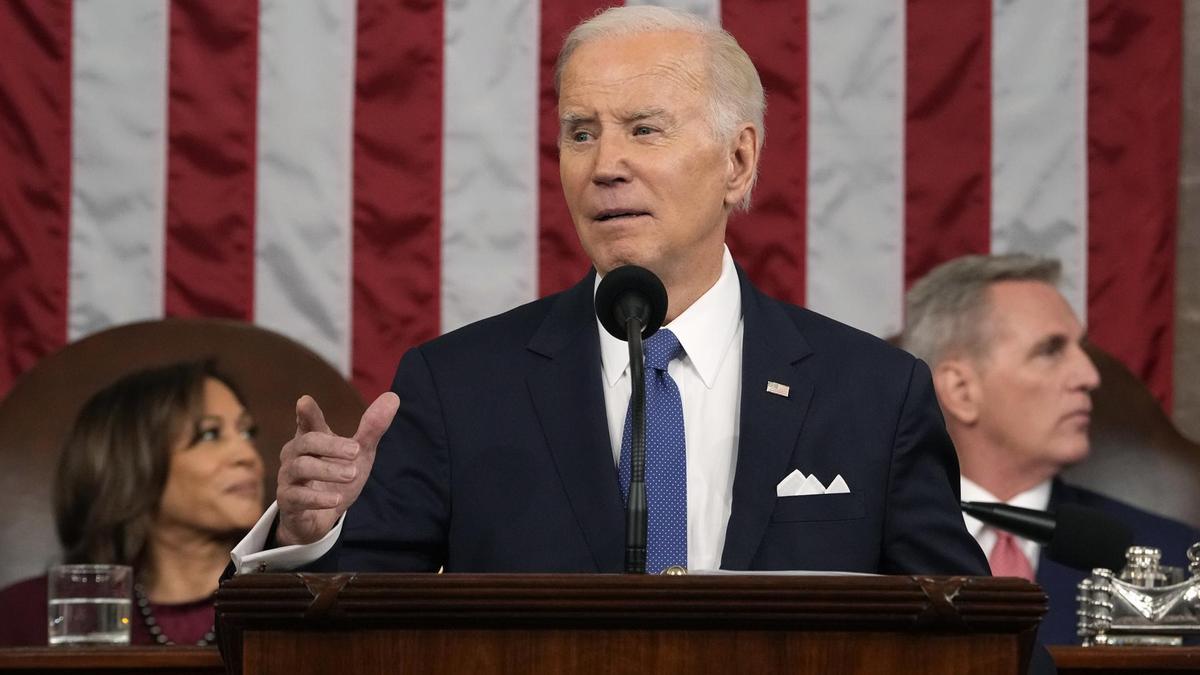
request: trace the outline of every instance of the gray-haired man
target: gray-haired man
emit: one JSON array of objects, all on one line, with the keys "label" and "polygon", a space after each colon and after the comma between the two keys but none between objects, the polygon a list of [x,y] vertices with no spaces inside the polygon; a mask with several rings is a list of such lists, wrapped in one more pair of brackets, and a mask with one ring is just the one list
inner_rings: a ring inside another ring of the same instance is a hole
[{"label": "gray-haired man", "polygon": [[[1049,511],[1064,503],[1078,503],[1105,511],[1133,528],[1138,543],[1161,547],[1166,559],[1182,565],[1185,548],[1198,537],[1189,527],[1063,482],[1056,474],[1088,455],[1092,392],[1101,384],[1099,374],[1083,347],[1085,331],[1057,287],[1061,265],[1055,260],[1017,254],[961,257],[935,268],[909,290],[903,346],[930,364],[938,399],[960,460],[963,500],[998,502]],[[1039,582],[1050,596],[1050,608],[1039,633],[1046,644],[1075,643],[1074,587],[1085,575],[1044,558],[1035,542],[1019,539],[966,516],[967,527],[990,558],[994,574],[1025,577]]]}]

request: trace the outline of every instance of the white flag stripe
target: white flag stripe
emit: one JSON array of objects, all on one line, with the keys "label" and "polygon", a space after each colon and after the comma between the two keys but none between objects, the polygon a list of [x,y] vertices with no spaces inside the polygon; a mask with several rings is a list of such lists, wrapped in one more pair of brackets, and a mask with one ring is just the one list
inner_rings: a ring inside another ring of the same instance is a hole
[{"label": "white flag stripe", "polygon": [[72,91],[71,230],[69,259],[68,340],[75,340],[113,325],[162,317],[164,310],[164,248],[168,5],[158,0],[132,0],[116,3],[99,0],[79,0],[73,4],[72,65]]},{"label": "white flag stripe", "polygon": [[[312,347],[346,373],[351,361],[351,221],[355,0],[262,0],[260,13],[256,199],[255,321]],[[808,166],[807,305],[876,334],[892,334],[902,322],[905,3],[901,0],[872,0],[857,3],[810,0],[808,156],[794,159]],[[72,340],[112,325],[162,316],[169,7],[155,0],[120,3],[80,0],[73,7],[72,207],[68,332]],[[537,291],[537,165],[538,2],[488,3],[452,0],[445,5],[441,328],[448,330],[530,300]],[[991,247],[997,251],[1025,250],[1060,257],[1064,264],[1064,292],[1082,318],[1086,312],[1087,177],[1086,173],[1087,3],[1083,0],[1047,4],[1029,0],[993,1]],[[720,0],[628,0],[685,8],[719,20]]]},{"label": "white flag stripe", "polygon": [[343,373],[350,373],[351,343],[351,177],[356,13],[354,0],[263,0],[260,11],[255,238],[255,323],[285,334],[315,350]]},{"label": "white flag stripe", "polygon": [[807,306],[878,336],[898,333],[902,322],[904,211],[903,207],[905,14],[902,0],[866,0],[850,3],[833,0],[811,0],[809,6],[809,102],[807,230]]},{"label": "white flag stripe", "polygon": [[659,6],[688,11],[702,16],[719,25],[721,21],[721,8],[719,0],[626,0],[626,6],[649,5]]},{"label": "white flag stripe", "polygon": [[441,297],[441,325],[444,332],[535,299],[537,292],[538,169],[537,165],[539,2],[492,3],[455,0],[446,3],[444,21],[444,108]]},{"label": "white flag stripe", "polygon": [[1020,251],[1061,258],[1064,267],[1062,290],[1081,320],[1086,319],[1087,209],[1086,154],[1087,0],[1065,0],[1049,3],[1039,0],[995,0],[993,7],[993,46],[992,69],[993,110],[992,177],[992,249],[997,252]]}]

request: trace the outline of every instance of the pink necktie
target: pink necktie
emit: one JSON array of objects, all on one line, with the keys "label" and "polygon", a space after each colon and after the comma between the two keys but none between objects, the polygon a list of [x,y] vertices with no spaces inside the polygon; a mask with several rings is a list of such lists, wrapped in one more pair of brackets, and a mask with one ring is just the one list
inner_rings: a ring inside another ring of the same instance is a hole
[{"label": "pink necktie", "polygon": [[1035,575],[1029,560],[1019,546],[1015,537],[1007,532],[996,530],[997,539],[988,558],[993,576],[1012,577],[1019,577],[1033,582]]}]

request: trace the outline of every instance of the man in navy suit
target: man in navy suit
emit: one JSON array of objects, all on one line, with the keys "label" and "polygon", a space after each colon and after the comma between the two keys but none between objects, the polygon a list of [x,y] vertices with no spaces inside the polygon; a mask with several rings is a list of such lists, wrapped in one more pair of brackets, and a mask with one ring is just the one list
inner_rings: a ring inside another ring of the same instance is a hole
[{"label": "man in navy suit", "polygon": [[759,293],[734,263],[724,243],[729,215],[748,204],[763,140],[764,91],[752,63],[730,34],[688,14],[651,6],[611,9],[575,28],[563,47],[558,64],[560,174],[569,211],[594,268],[575,287],[433,340],[402,357],[391,391],[370,406],[355,436],[343,439],[330,433],[314,400],[299,401],[297,436],[283,448],[277,503],[233,554],[239,570],[287,568],[399,571],[521,571],[620,572],[624,553],[624,508],[617,470],[630,387],[626,347],[599,328],[592,301],[598,277],[629,263],[650,269],[664,281],[669,299],[665,325],[683,349],[662,370],[679,391],[686,455],[686,488],[665,497],[686,502],[686,565],[691,569],[802,569],[897,573],[987,574],[986,561],[964,527],[958,508],[957,465],[924,364],[874,337]]},{"label": "man in navy suit", "polygon": [[[1085,331],[1056,287],[1061,270],[1058,261],[1024,255],[966,256],[941,265],[915,284],[908,293],[904,347],[931,364],[936,391],[961,463],[963,500],[1005,502],[1016,506],[1053,511],[1066,502],[1099,509],[1126,523],[1135,533],[1135,543],[1160,548],[1165,564],[1186,566],[1185,549],[1200,538],[1192,528],[1062,481],[1056,475],[1064,468],[1087,457],[1091,393],[1100,383],[1098,372],[1082,347]],[[1038,634],[1045,644],[1076,644],[1076,587],[1089,571],[1071,569],[1045,558],[1036,542],[1017,538],[966,516],[966,525],[989,556],[993,574],[1034,579],[1046,590],[1051,605]]]}]

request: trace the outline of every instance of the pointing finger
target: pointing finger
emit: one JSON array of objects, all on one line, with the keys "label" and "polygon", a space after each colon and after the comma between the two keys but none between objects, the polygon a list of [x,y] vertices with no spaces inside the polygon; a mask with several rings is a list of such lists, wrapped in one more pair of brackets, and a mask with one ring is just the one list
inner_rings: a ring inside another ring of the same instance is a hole
[{"label": "pointing finger", "polygon": [[296,404],[297,422],[297,436],[304,433],[313,431],[325,433],[330,433],[330,429],[326,422],[322,411],[313,398],[308,395],[302,395]]},{"label": "pointing finger", "polygon": [[360,449],[358,442],[352,439],[339,437],[330,433],[306,432],[296,436],[285,444],[281,452],[281,461],[285,464],[296,461],[300,457],[307,455],[348,460],[354,460],[358,455]]}]

